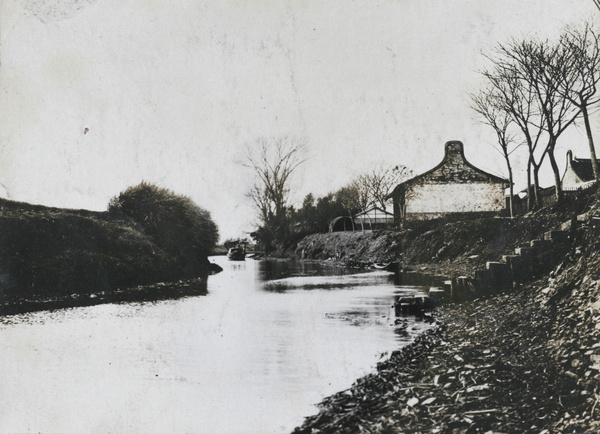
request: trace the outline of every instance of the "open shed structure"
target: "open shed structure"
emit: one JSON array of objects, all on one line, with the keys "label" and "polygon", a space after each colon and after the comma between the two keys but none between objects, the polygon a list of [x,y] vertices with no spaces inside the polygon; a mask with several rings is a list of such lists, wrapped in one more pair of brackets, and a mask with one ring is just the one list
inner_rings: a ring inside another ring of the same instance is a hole
[{"label": "open shed structure", "polygon": [[329,232],[335,232],[354,231],[355,226],[351,217],[349,216],[339,216],[330,221],[329,226]]},{"label": "open shed structure", "polygon": [[385,229],[394,225],[394,214],[386,211],[376,206],[374,206],[363,212],[359,213],[354,216],[354,221],[356,229]]},{"label": "open shed structure", "polygon": [[486,172],[470,164],[464,156],[463,143],[459,141],[450,141],[445,144],[445,155],[442,161],[432,169],[424,173],[399,184],[389,196],[393,199],[394,207],[395,224],[399,226],[406,220],[420,220],[436,218],[450,214],[496,213],[505,208],[505,191],[509,184],[508,180]]},{"label": "open shed structure", "polygon": [[348,216],[340,216],[334,219],[330,223],[330,232],[353,231],[384,229],[393,227],[394,223],[394,215],[376,206],[373,206],[365,211],[356,214],[351,218]]}]

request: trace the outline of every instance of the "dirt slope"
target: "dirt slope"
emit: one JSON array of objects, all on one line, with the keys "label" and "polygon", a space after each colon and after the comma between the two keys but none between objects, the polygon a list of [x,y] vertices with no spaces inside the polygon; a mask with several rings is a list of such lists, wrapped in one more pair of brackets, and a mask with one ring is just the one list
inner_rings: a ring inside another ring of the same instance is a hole
[{"label": "dirt slope", "polygon": [[403,231],[343,232],[311,235],[303,239],[297,246],[292,256],[301,259],[329,260],[352,264],[371,264],[375,262],[400,261],[405,268],[418,267],[425,265],[430,269],[436,268],[443,272],[465,274],[473,274],[476,269],[485,265],[485,261],[497,261],[502,255],[514,252],[515,247],[519,247],[570,220],[575,216],[584,212],[594,200],[588,191],[577,196],[569,197],[563,204],[538,211],[514,219],[491,217],[462,220],[440,219],[432,221],[408,223]]},{"label": "dirt slope", "polygon": [[[600,432],[600,226],[594,223],[600,219],[600,207],[595,196],[587,199],[587,220],[576,229],[569,251],[548,275],[519,289],[457,305],[449,305],[441,310],[437,319],[438,326],[378,366],[377,372],[357,381],[352,388],[323,400],[320,414],[307,419],[294,433],[425,432],[537,432]],[[541,221],[537,228],[543,228],[546,222],[560,221],[575,209],[547,210],[529,218]],[[519,239],[516,232],[504,238],[507,245]],[[471,251],[485,252],[489,248],[474,246]]]}]

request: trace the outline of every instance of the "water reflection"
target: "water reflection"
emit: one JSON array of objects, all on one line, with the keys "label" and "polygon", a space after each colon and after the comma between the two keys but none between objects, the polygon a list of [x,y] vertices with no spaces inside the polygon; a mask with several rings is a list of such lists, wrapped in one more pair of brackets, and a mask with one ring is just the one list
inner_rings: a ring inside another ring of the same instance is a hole
[{"label": "water reflection", "polygon": [[263,290],[271,292],[283,292],[294,289],[311,290],[319,289],[323,290],[346,289],[353,287],[359,287],[367,285],[390,284],[394,283],[394,274],[383,271],[368,271],[357,269],[350,269],[328,264],[316,263],[307,263],[287,261],[259,261],[256,266],[257,270],[256,276]]},{"label": "water reflection", "polygon": [[0,432],[150,432],[265,433],[289,432],[308,415],[316,412],[314,405],[326,396],[349,387],[356,378],[370,372],[382,355],[411,341],[414,335],[429,325],[404,318],[400,328],[396,325],[392,304],[401,294],[414,293],[418,288],[395,285],[392,274],[382,272],[366,273],[315,264],[271,263],[264,261],[231,262],[224,258],[211,258],[225,269],[208,279],[208,295],[156,302],[112,304],[18,315],[0,319],[0,370]]},{"label": "water reflection", "polygon": [[401,286],[424,287],[422,288],[437,287],[441,287],[443,283],[447,278],[440,275],[426,274],[415,272],[401,272],[393,275],[395,284]]},{"label": "water reflection", "polygon": [[270,261],[263,260],[254,262],[257,264],[257,278],[262,281],[267,281],[292,277],[321,276],[341,276],[355,274],[359,272],[355,270],[335,265],[322,262],[310,262],[280,261],[274,260]]}]

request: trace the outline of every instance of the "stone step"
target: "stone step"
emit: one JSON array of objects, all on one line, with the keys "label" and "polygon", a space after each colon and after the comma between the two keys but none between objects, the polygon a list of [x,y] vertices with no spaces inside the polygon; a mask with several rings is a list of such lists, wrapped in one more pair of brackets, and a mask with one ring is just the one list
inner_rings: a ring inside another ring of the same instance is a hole
[{"label": "stone step", "polygon": [[487,262],[486,263],[486,269],[490,271],[495,273],[508,272],[510,271],[508,264],[501,262],[489,261]]},{"label": "stone step", "polygon": [[508,264],[501,262],[494,262],[490,261],[486,263],[486,268],[489,273],[488,279],[491,286],[493,288],[500,290],[508,289],[512,284],[512,277],[511,268]]},{"label": "stone step", "polygon": [[515,254],[521,256],[530,255],[534,252],[533,251],[530,245],[526,247],[519,247],[515,248]]},{"label": "stone step", "polygon": [[503,255],[500,262],[508,264],[510,264],[516,260],[521,260],[521,256],[519,255]]},{"label": "stone step", "polygon": [[569,237],[569,233],[566,231],[554,230],[550,230],[552,231],[545,232],[544,235],[544,240],[549,241],[561,243],[564,243],[568,241]]},{"label": "stone step", "polygon": [[531,240],[530,245],[533,248],[541,250],[549,248],[551,246],[551,242],[550,240],[540,239]]}]

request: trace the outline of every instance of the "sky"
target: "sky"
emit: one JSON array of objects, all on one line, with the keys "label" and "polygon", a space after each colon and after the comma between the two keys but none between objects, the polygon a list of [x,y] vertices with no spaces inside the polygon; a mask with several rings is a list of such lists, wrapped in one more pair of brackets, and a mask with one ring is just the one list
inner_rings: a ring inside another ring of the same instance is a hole
[{"label": "sky", "polygon": [[[502,156],[494,150],[495,137],[491,128],[480,123],[469,106],[469,95],[481,87],[480,69],[486,65],[483,53],[490,53],[497,44],[528,36],[555,37],[565,25],[600,17],[593,0],[257,0],[251,1],[229,0],[65,0],[58,2],[34,0],[1,0],[0,9],[0,197],[52,206],[105,210],[110,199],[128,187],[146,180],[189,197],[211,213],[224,239],[241,236],[255,228],[256,215],[246,194],[253,181],[253,172],[239,164],[246,148],[261,138],[294,137],[307,143],[306,162],[296,170],[292,183],[292,203],[300,203],[308,192],[320,197],[343,186],[355,176],[379,164],[408,166],[417,175],[441,162],[445,141],[462,140],[467,160],[484,170],[507,177]],[[556,153],[562,168],[567,148],[583,158],[589,155],[583,129],[572,128],[559,142]],[[600,118],[594,116],[594,131],[600,133]],[[516,173],[517,186],[524,181],[524,172]],[[552,185],[549,173],[541,184]]]}]

